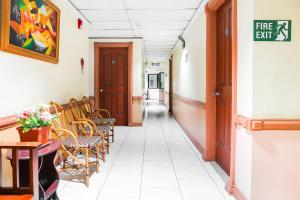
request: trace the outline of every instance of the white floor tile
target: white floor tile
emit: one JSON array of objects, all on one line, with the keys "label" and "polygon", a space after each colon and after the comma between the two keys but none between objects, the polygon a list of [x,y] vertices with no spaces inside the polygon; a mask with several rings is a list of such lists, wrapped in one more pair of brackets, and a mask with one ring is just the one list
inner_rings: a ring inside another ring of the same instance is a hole
[{"label": "white floor tile", "polygon": [[139,200],[182,200],[180,192],[178,188],[142,188],[141,193],[141,199]]},{"label": "white floor tile", "polygon": [[100,199],[105,198],[138,198],[140,193],[140,181],[129,181],[111,180],[106,182],[100,194]]},{"label": "white floor tile", "polygon": [[224,199],[220,192],[212,180],[180,180],[179,182],[181,191],[184,198],[206,198],[210,197],[209,198],[215,197],[213,198],[219,198]]},{"label": "white floor tile", "polygon": [[90,189],[92,188],[78,189],[77,187],[73,187],[67,186],[62,191],[58,192],[58,195],[60,199],[67,200],[83,199],[96,200],[99,193],[99,189]]}]

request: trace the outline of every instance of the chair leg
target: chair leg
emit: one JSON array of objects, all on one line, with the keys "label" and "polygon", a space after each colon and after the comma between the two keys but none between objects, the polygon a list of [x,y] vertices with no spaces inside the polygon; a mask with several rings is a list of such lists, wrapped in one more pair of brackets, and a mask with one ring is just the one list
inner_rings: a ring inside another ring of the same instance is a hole
[{"label": "chair leg", "polygon": [[99,162],[100,163],[99,160],[99,159],[100,145],[97,145],[96,148],[96,172],[99,173],[99,164],[100,166]]},{"label": "chair leg", "polygon": [[106,162],[106,158],[105,143],[105,133],[103,132],[101,132],[101,137],[102,141],[101,146],[101,151],[103,162]]},{"label": "chair leg", "polygon": [[106,139],[107,145],[106,143],[107,149],[107,154],[109,154],[110,144],[110,140],[109,131],[105,133],[106,135]]},{"label": "chair leg", "polygon": [[85,183],[88,188],[89,186],[89,148],[85,148],[86,163],[85,170]]},{"label": "chair leg", "polygon": [[64,152],[63,153],[63,164],[62,168],[65,169],[66,167],[67,154]]},{"label": "chair leg", "polygon": [[114,125],[112,125],[112,143],[114,143]]}]

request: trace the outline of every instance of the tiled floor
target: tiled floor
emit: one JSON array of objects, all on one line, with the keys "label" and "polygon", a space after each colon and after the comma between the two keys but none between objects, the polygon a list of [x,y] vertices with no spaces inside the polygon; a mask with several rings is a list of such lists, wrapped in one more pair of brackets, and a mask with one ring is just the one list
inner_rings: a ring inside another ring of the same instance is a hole
[{"label": "tiled floor", "polygon": [[61,200],[151,200],[230,200],[235,198],[228,195],[224,189],[225,185],[224,182],[216,172],[211,163],[207,163],[202,160],[200,154],[187,138],[182,130],[174,119],[169,117],[167,113],[166,108],[162,105],[151,103],[146,108],[146,119],[143,127],[116,127],[116,142],[112,144],[110,153],[106,163],[101,163],[100,174],[92,173],[90,181],[90,187],[88,188],[82,183],[75,178],[71,181],[71,177],[62,177],[66,180],[61,180],[58,194]]}]

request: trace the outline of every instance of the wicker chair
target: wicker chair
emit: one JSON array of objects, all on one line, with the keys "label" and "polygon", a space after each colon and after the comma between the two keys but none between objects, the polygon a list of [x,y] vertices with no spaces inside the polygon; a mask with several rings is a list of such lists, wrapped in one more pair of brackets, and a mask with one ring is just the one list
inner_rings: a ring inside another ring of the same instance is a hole
[{"label": "wicker chair", "polygon": [[[82,169],[85,176],[85,181],[86,186],[89,186],[89,171],[91,165],[96,165],[96,172],[99,173],[99,156],[101,140],[101,137],[97,136],[94,136],[94,131],[92,125],[85,121],[71,121],[67,115],[64,109],[57,103],[51,101],[51,104],[59,115],[57,120],[54,120],[52,130],[52,137],[60,141],[61,143],[61,149],[63,156],[63,163],[62,170],[67,170],[71,168],[78,170]],[[95,156],[94,161],[91,161],[93,153]],[[84,131],[89,128],[89,131]],[[84,155],[84,158],[81,156]]]},{"label": "wicker chair", "polygon": [[[110,112],[108,110],[104,109],[95,109],[95,108],[92,102],[89,97],[84,96],[82,99],[82,109],[85,115],[86,116],[96,124],[98,125],[105,124],[109,125],[110,126],[111,134],[108,136],[112,138],[112,142],[114,142],[114,130],[115,118],[111,118]],[[106,117],[106,118],[103,117],[103,113]]]},{"label": "wicker chair", "polygon": [[[110,127],[108,124],[97,124],[95,123],[86,116],[85,115],[79,101],[78,102],[75,98],[71,98],[73,99],[70,99],[69,104],[71,108],[72,118],[73,116],[74,120],[84,120],[88,122],[94,126],[95,127],[95,135],[101,136],[103,137],[104,135],[104,139],[106,143],[104,145],[107,153],[109,153],[110,145],[109,137]],[[102,160],[105,161],[105,160],[106,159]]]}]

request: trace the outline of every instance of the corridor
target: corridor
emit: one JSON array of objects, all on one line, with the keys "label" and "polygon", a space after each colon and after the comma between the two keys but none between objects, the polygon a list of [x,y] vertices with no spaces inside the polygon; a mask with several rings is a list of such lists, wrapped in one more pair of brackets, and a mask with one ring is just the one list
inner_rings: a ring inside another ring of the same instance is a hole
[{"label": "corridor", "polygon": [[228,195],[224,188],[225,184],[210,163],[204,162],[196,149],[173,118],[168,115],[166,107],[155,103],[149,103],[145,110],[145,121],[143,127],[117,127],[116,131],[117,137],[116,141],[112,144],[111,151],[106,162],[101,164],[100,170],[99,174],[93,173],[90,180],[90,187],[86,189],[85,185],[79,182],[72,182],[64,180],[60,181],[59,198],[65,200],[83,199],[92,200],[153,200],[226,200],[235,198]]}]

